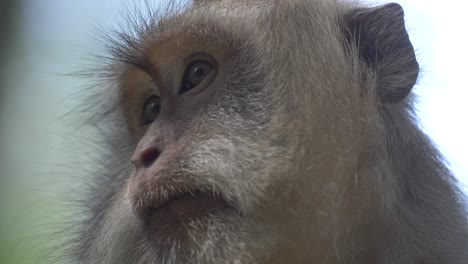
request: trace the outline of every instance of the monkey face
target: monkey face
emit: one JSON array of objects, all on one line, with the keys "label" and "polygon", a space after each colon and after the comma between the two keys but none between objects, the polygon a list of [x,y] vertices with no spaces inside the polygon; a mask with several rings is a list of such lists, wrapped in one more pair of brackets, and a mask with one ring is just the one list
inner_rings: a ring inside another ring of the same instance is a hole
[{"label": "monkey face", "polygon": [[[249,190],[237,185],[246,183],[255,173],[255,166],[262,164],[262,155],[254,148],[258,143],[248,137],[242,137],[243,142],[236,142],[235,135],[260,132],[262,127],[251,129],[246,126],[246,112],[238,102],[242,101],[232,91],[246,95],[248,91],[240,92],[240,85],[230,84],[235,63],[233,59],[236,52],[227,47],[213,45],[212,42],[189,38],[185,33],[177,36],[172,36],[149,47],[145,56],[149,64],[136,69],[130,67],[122,80],[123,95],[128,99],[125,103],[129,127],[138,143],[131,159],[135,169],[128,181],[126,190],[134,211],[142,220],[151,233],[158,238],[183,239],[174,234],[187,234],[190,230],[190,225],[210,219],[235,215],[245,215],[252,209],[254,201],[243,198],[238,190],[257,193],[257,190]],[[247,164],[240,155],[250,155],[251,159]],[[243,196],[255,198],[253,193],[244,193]],[[245,175],[244,170],[247,165],[251,175]],[[247,102],[243,102],[243,106],[250,107]],[[236,119],[239,124],[231,122]]]},{"label": "monkey face", "polygon": [[[252,236],[273,227],[254,224],[269,214],[259,212],[267,200],[264,194],[289,172],[290,162],[286,157],[288,133],[273,133],[283,121],[279,115],[275,124],[271,122],[274,117],[271,113],[281,110],[270,102],[269,91],[265,89],[265,71],[259,67],[253,47],[247,47],[246,39],[236,39],[221,28],[208,27],[200,21],[193,25],[188,22],[152,38],[158,41],[143,42],[138,56],[132,57],[122,64],[117,78],[122,112],[131,138],[128,148],[132,149],[127,162],[132,163],[131,170],[115,194],[118,204],[111,208],[108,217],[114,221],[127,223],[118,225],[123,233],[134,233],[133,243],[143,243],[147,248],[146,256],[156,259],[173,258],[180,263],[184,263],[207,247],[212,248],[213,255],[202,256],[197,254],[197,258],[220,258],[229,250],[244,252],[236,258],[253,261],[247,250]],[[113,260],[135,255],[134,249],[126,246],[130,238],[117,237],[111,244],[112,251],[124,252],[112,256]],[[198,32],[204,32],[203,27],[207,27],[205,35],[192,32],[194,26]],[[120,233],[110,229],[113,234]],[[219,35],[213,35],[215,29]]]},{"label": "monkey face", "polygon": [[[363,10],[321,1],[200,1],[190,7],[159,17],[154,15],[134,29],[136,35],[120,34],[111,49],[112,58],[102,74],[112,82],[104,96],[116,97],[117,105],[109,119],[114,125],[109,136],[111,148],[110,174],[94,189],[105,201],[91,206],[90,232],[94,234],[83,242],[79,257],[85,263],[287,263],[334,263],[336,249],[368,238],[374,229],[385,230],[386,224],[379,208],[382,198],[377,198],[379,179],[371,178],[379,163],[375,153],[381,123],[378,110],[382,103],[397,103],[407,96],[417,76],[417,64],[405,31],[399,6],[390,5],[380,9]],[[382,37],[389,39],[389,46],[378,49]],[[387,23],[386,12],[395,13],[394,23]],[[375,242],[365,248],[376,252],[380,244]],[[408,71],[394,70],[398,64],[408,67]],[[357,34],[358,28],[367,28],[369,34]],[[399,36],[392,39],[382,32]],[[372,33],[381,25],[385,30]],[[402,57],[388,57],[388,52]],[[400,82],[394,80],[395,76],[402,77]]]}]

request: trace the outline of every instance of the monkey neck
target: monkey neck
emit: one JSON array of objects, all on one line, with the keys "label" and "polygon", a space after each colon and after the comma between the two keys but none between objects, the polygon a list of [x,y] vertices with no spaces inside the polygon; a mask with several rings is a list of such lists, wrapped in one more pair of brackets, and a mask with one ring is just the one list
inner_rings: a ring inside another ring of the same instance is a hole
[{"label": "monkey neck", "polygon": [[[284,225],[277,228],[284,232],[279,236],[284,239],[277,244],[275,253],[267,255],[258,263],[318,263],[325,264],[344,263],[400,263],[437,262],[440,256],[448,255],[463,256],[467,243],[468,232],[464,223],[463,210],[457,197],[457,192],[452,175],[443,163],[439,153],[405,110],[397,108],[383,113],[383,125],[377,133],[377,139],[371,147],[375,151],[362,153],[357,170],[347,174],[348,180],[334,192],[322,189],[323,197],[309,200],[293,196],[292,200],[285,203],[283,197],[279,196],[284,204],[294,204],[303,199],[306,203],[297,205],[296,210],[302,214],[294,221],[285,218]],[[302,189],[307,188],[308,192],[297,192],[297,195],[310,194],[314,187],[301,182]],[[316,170],[310,177],[316,177],[322,173]],[[320,216],[312,217],[303,211],[305,210]],[[354,182],[354,174],[358,175],[359,181]]]},{"label": "monkey neck", "polygon": [[[382,193],[381,197],[386,213],[392,236],[386,252],[389,260],[398,259],[400,263],[412,263],[416,261],[431,262],[439,262],[441,256],[462,256],[463,248],[468,242],[468,231],[465,223],[464,210],[458,197],[459,191],[456,185],[456,181],[444,163],[440,154],[429,139],[418,127],[415,120],[407,111],[413,111],[402,107],[390,110],[386,109],[383,115],[385,131],[381,136],[381,150],[377,153],[382,153],[380,157],[378,184]],[[418,256],[414,256],[415,251],[419,252]]]}]

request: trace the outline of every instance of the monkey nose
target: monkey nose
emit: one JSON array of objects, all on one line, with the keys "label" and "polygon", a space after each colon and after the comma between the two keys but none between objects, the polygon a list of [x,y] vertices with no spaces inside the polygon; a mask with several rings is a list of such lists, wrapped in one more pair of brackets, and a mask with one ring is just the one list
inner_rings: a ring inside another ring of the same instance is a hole
[{"label": "monkey nose", "polygon": [[158,158],[160,156],[161,152],[157,147],[149,147],[139,151],[137,150],[131,160],[131,161],[137,169],[150,167]]}]

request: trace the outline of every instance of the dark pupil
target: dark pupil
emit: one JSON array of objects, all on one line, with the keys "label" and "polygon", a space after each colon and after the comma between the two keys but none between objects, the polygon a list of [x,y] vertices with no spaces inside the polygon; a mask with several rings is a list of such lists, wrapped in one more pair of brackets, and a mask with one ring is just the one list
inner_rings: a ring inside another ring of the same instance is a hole
[{"label": "dark pupil", "polygon": [[194,69],[195,76],[199,78],[203,77],[205,73],[205,71],[202,67],[196,66]]},{"label": "dark pupil", "polygon": [[160,111],[160,107],[159,104],[158,104],[155,102],[151,102],[149,106],[150,111],[153,113],[158,113]]}]

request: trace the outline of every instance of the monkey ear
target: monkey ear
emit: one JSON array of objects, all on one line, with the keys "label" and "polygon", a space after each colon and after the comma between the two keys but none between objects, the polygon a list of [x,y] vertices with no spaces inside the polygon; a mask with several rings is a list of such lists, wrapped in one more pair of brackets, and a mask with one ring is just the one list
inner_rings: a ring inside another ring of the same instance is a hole
[{"label": "monkey ear", "polygon": [[345,22],[347,27],[346,36],[351,45],[354,45],[359,53],[360,58],[369,68],[376,78],[377,89],[376,93],[380,100],[385,103],[397,103],[404,99],[410,92],[417,80],[419,71],[419,67],[412,44],[405,28],[404,15],[402,7],[394,2],[380,7],[372,8],[360,8],[349,11],[345,16]]}]

